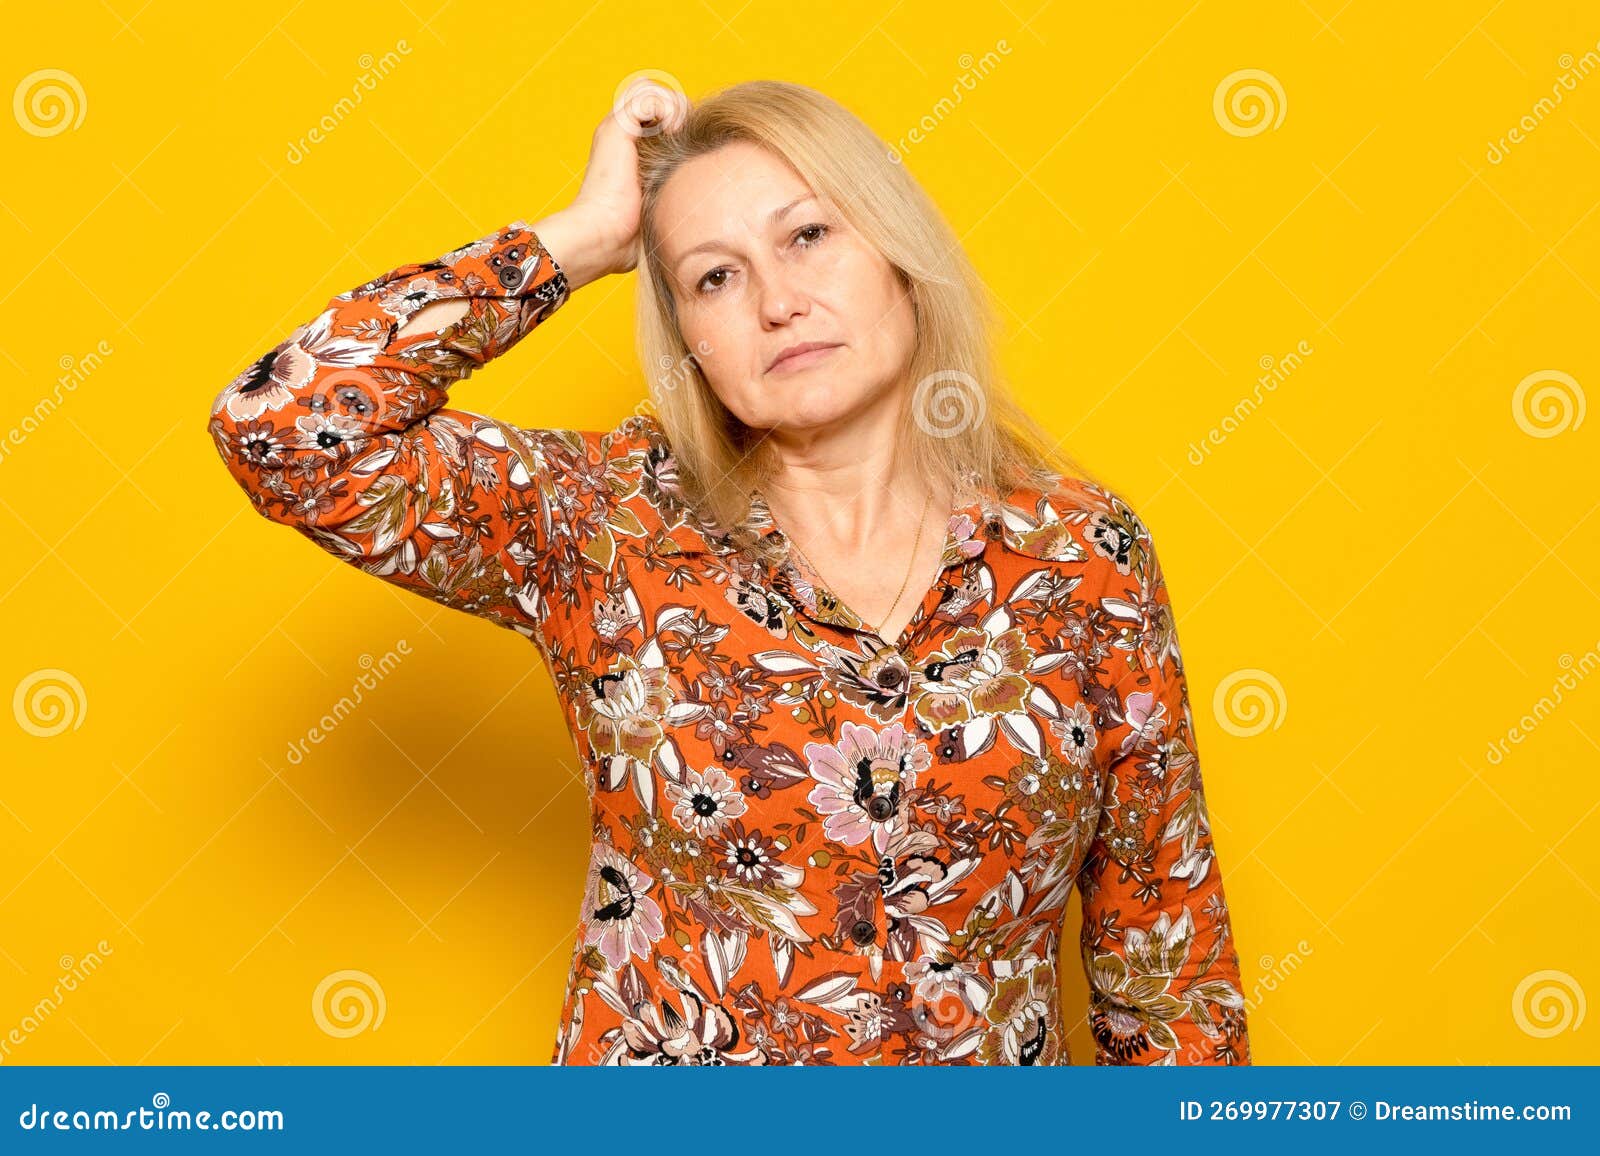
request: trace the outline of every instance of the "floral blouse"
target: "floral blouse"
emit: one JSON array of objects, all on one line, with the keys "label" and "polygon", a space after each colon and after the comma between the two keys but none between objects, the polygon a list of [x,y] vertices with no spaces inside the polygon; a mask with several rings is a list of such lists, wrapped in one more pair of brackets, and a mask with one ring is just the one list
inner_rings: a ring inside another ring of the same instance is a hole
[{"label": "floral blouse", "polygon": [[[446,407],[447,390],[544,323],[570,296],[564,272],[521,219],[429,262],[403,265],[340,295],[244,370],[215,398],[208,427],[226,467],[260,513],[374,576],[518,632],[540,649],[571,730],[588,788],[593,842],[553,1060],[557,1064],[1068,1064],[1058,980],[1064,912],[1074,887],[1083,901],[1082,957],[1097,1064],[1249,1064],[1239,963],[1204,799],[1184,670],[1165,582],[1146,527],[1117,494],[1081,479],[951,511],[940,574],[892,645],[788,563],[765,564],[687,509],[664,428],[644,413],[605,431],[531,428]],[[444,329],[396,335],[427,302],[465,297],[470,312]]]}]

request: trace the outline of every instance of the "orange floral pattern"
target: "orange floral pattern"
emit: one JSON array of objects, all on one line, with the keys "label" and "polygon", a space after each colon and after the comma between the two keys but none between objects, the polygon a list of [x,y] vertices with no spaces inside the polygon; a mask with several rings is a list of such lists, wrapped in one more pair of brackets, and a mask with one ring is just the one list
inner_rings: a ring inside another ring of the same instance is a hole
[{"label": "orange floral pattern", "polygon": [[[690,514],[664,429],[649,415],[632,415],[608,431],[528,428],[447,407],[447,391],[545,321],[569,299],[565,275],[524,220],[423,263],[406,264],[341,295],[241,372],[213,401],[209,430],[226,467],[260,513],[366,573],[520,633],[545,659],[583,766],[592,816],[592,852],[553,1060],[562,1064],[1067,1064],[1058,981],[1063,914],[1077,889],[1098,1064],[1249,1064],[1238,957],[1207,816],[1184,670],[1166,584],[1146,526],[1119,495],[1081,478],[951,510],[940,572],[901,638],[890,644],[789,564],[766,565]],[[445,329],[396,336],[426,303],[464,297],[469,312]]]}]

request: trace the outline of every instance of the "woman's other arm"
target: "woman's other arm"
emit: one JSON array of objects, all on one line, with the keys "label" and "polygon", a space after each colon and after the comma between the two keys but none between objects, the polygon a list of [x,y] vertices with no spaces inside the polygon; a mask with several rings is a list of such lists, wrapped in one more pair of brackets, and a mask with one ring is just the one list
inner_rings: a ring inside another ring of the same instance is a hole
[{"label": "woman's other arm", "polygon": [[[263,517],[291,526],[337,558],[410,590],[533,636],[545,614],[536,563],[547,553],[558,510],[548,499],[552,482],[538,434],[483,415],[445,407],[452,387],[479,367],[511,349],[566,302],[572,284],[537,232],[519,220],[428,262],[405,264],[331,299],[325,307],[239,374],[214,400],[209,428],[223,463]],[[563,242],[579,268],[594,269],[604,247],[568,228]],[[455,312],[455,319],[435,328],[409,324],[428,307]]]},{"label": "woman's other arm", "polygon": [[1112,571],[1102,604],[1117,620],[1139,624],[1123,632],[1119,645],[1130,652],[1132,667],[1117,682],[1109,707],[1115,724],[1097,737],[1106,767],[1098,829],[1078,876],[1083,909],[1081,950],[1090,990],[1090,1020],[1098,1065],[1210,1065],[1251,1063],[1238,957],[1209,822],[1185,674],[1167,585],[1147,529],[1124,507],[1125,520],[1135,531],[1128,576]]}]

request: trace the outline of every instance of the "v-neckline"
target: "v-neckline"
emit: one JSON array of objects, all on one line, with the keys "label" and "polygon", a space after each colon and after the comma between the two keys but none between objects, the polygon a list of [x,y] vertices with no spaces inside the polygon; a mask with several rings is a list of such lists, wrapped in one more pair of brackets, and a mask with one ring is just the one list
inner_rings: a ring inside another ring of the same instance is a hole
[{"label": "v-neckline", "polygon": [[[773,574],[791,600],[814,621],[854,631],[875,641],[880,649],[904,650],[906,645],[943,602],[950,586],[949,571],[965,560],[956,530],[957,520],[964,514],[975,520],[976,503],[961,504],[962,495],[958,489],[946,514],[944,537],[939,557],[940,566],[932,581],[923,591],[913,615],[893,641],[885,638],[823,581],[804,582],[813,595],[808,601],[794,578],[803,577],[792,555],[793,541],[773,520],[770,509],[757,489],[751,497],[758,521],[770,526],[766,536],[781,538],[786,549]],[[824,610],[824,602],[838,610]]]}]

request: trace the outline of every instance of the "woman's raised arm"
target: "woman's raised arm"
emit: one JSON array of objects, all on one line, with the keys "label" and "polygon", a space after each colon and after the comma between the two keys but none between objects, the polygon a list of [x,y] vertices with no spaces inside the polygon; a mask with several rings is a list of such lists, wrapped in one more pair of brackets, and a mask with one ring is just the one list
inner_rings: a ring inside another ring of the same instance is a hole
[{"label": "woman's raised arm", "polygon": [[[532,230],[551,254],[566,277],[569,293],[610,272],[626,261],[614,255],[617,246],[598,243],[599,230],[570,209],[547,217],[532,226]],[[396,331],[396,337],[407,337],[429,330],[442,330],[466,314],[471,300],[465,297],[451,297],[429,302]]]},{"label": "woman's raised arm", "polygon": [[428,262],[405,264],[333,298],[322,311],[244,369],[213,401],[209,429],[223,463],[263,516],[296,529],[333,555],[378,577],[538,639],[571,537],[562,523],[570,508],[557,479],[587,452],[580,431],[521,428],[496,418],[446,407],[449,390],[478,367],[503,354],[554,313],[579,285],[636,266],[640,195],[635,140],[647,126],[678,127],[688,111],[683,96],[643,78],[629,86],[596,128],[580,193],[568,207],[530,226],[520,219]]},{"label": "woman's raised arm", "polygon": [[534,637],[545,607],[538,564],[549,553],[561,506],[553,501],[549,447],[573,443],[572,431],[526,430],[497,419],[446,407],[450,389],[480,366],[506,352],[563,305],[576,282],[602,275],[617,263],[615,242],[577,211],[545,218],[534,228],[519,220],[428,262],[405,264],[333,298],[324,309],[247,367],[214,399],[209,427],[221,459],[261,515],[300,531],[334,556],[399,585]]}]

